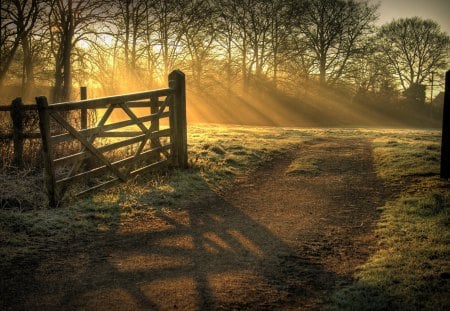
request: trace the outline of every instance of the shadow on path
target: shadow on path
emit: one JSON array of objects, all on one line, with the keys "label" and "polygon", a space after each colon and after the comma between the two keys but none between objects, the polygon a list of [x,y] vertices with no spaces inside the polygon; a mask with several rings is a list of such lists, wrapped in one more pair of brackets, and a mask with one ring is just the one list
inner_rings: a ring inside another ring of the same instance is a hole
[{"label": "shadow on path", "polygon": [[[135,223],[117,227],[114,232],[98,236],[89,243],[80,242],[42,262],[34,273],[35,290],[21,301],[11,302],[12,309],[66,310],[106,310],[283,309],[317,309],[325,296],[337,286],[350,283],[356,266],[364,262],[374,248],[374,238],[371,234],[378,217],[377,207],[382,206],[389,195],[374,173],[370,143],[363,140],[337,140],[312,141],[289,154],[284,155],[237,184],[233,190],[224,196],[208,193],[204,202],[192,206],[158,209],[152,214],[147,214]],[[310,155],[317,156],[319,173],[313,176],[306,175],[290,176],[285,175],[287,166],[297,157],[305,157]]]}]

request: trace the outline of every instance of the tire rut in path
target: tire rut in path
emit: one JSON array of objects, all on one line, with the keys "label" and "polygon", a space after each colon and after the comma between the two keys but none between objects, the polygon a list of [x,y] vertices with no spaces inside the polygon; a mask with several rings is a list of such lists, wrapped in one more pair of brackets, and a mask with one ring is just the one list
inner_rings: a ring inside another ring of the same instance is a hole
[{"label": "tire rut in path", "polygon": [[[153,214],[88,244],[74,245],[67,253],[48,257],[34,273],[37,288],[20,304],[21,308],[107,310],[238,309],[317,309],[335,288],[349,283],[356,266],[363,263],[374,250],[376,241],[372,233],[378,217],[377,207],[382,206],[389,194],[373,170],[371,143],[361,139],[322,139],[303,144],[298,148],[275,159],[238,183],[232,190],[221,196],[211,193],[206,201],[196,205],[170,210],[158,210]],[[318,158],[317,174],[286,175],[286,169],[294,158]]]}]

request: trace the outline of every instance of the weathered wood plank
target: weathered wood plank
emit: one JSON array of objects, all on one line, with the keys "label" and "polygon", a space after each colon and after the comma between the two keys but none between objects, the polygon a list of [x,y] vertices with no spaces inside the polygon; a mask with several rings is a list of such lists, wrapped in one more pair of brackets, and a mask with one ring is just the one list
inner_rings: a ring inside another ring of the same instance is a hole
[{"label": "weathered wood plank", "polygon": [[[25,139],[41,139],[41,134],[39,133],[22,133],[22,138]],[[7,140],[12,140],[13,138],[13,134],[11,133],[9,134],[4,134],[0,135],[0,139]]]},{"label": "weathered wood plank", "polygon": [[[157,162],[144,167],[134,171],[130,173],[130,177],[133,177],[139,174],[140,174],[155,170],[168,166],[169,162],[168,160],[163,160],[158,162]],[[105,182],[104,182],[76,194],[77,196],[81,196],[84,195],[110,187],[119,183],[120,183],[120,179],[116,178],[113,179]]]},{"label": "weathered wood plank", "polygon": [[24,138],[23,131],[24,126],[23,121],[24,115],[22,99],[20,97],[12,100],[12,111],[11,109],[10,114],[12,121],[13,127],[13,131],[12,135],[14,152],[13,159],[13,165],[19,168],[23,168],[24,165],[23,160],[23,142]]},{"label": "weathered wood plank", "polygon": [[149,171],[158,169],[165,166],[168,166],[170,163],[169,159],[165,159],[158,162],[153,163],[144,167],[138,169],[131,172],[129,173],[130,177],[136,176],[136,175],[145,173]]},{"label": "weathered wood plank", "polygon": [[[101,127],[90,128],[85,130],[80,130],[79,132],[81,136],[87,137],[93,135],[99,135],[96,137],[116,137],[116,133],[115,135],[113,131],[108,133],[108,131],[112,131],[118,129],[134,125],[133,120],[126,120],[105,125]],[[63,134],[57,135],[52,137],[52,143],[55,144],[73,140],[73,136],[69,134]],[[158,117],[158,113],[154,115],[151,115],[138,118],[141,122],[150,122]],[[158,118],[162,118],[169,117],[169,112],[163,112]]]},{"label": "weathered wood plank", "polygon": [[[38,109],[36,104],[23,104],[21,109],[24,111],[37,111],[37,109]],[[10,105],[0,105],[0,111],[7,112],[12,110],[12,106]]]},{"label": "weathered wood plank", "polygon": [[47,191],[49,202],[50,207],[56,207],[58,202],[56,188],[55,172],[52,159],[52,150],[50,128],[50,118],[48,110],[47,111],[48,105],[47,98],[43,96],[36,98],[37,107],[38,107],[39,122],[39,126],[42,138],[42,151],[45,171],[44,175],[45,187]]},{"label": "weathered wood plank", "polygon": [[[159,113],[159,108],[160,103],[156,97],[151,97],[150,100],[150,111],[151,115]],[[153,120],[150,125],[150,131],[153,132],[158,132],[160,128],[160,127],[159,117],[158,119]],[[150,137],[150,142],[151,148],[155,148],[161,146],[160,140],[159,137]],[[160,154],[158,153],[153,160],[158,161],[160,160]],[[163,105],[166,104],[164,100]]]},{"label": "weathered wood plank", "polygon": [[[88,126],[88,122],[87,109],[85,108],[81,108],[80,113],[80,125],[81,129],[86,129]],[[85,86],[81,86],[80,89],[80,99],[82,100],[86,100],[87,98],[87,89]]]},{"label": "weathered wood plank", "polygon": [[186,109],[186,98],[185,77],[184,73],[178,70],[174,70],[169,76],[169,87],[175,91],[173,107],[173,116],[174,120],[173,124],[174,136],[175,139],[174,144],[174,159],[175,165],[181,168],[188,168],[187,145],[187,132]]},{"label": "weathered wood plank", "polygon": [[[127,101],[126,103],[128,107],[133,108],[146,108],[150,107],[151,103],[152,102],[147,100],[145,101]],[[150,97],[152,98],[156,98],[158,103],[158,106],[162,105],[165,102],[163,101],[158,101],[158,97]]]},{"label": "weathered wood plank", "polygon": [[[141,134],[140,136],[133,137],[133,138],[118,142],[107,145],[97,148],[99,152],[103,153],[111,151],[131,145],[140,142],[144,139],[145,135]],[[86,151],[83,151],[63,157],[54,160],[55,165],[62,165],[70,163],[76,161],[82,160],[91,156],[91,153]],[[170,129],[167,129],[156,132],[151,133],[151,137],[161,137],[170,136]]]},{"label": "weathered wood plank", "polygon": [[[72,176],[63,178],[56,181],[56,185],[65,185],[69,183],[74,183],[78,182],[82,180],[92,178],[101,175],[103,175],[109,171],[109,168],[105,165],[87,171],[76,174]],[[156,153],[171,149],[172,145],[168,144],[161,147],[148,150],[140,154],[138,158],[134,158],[134,156],[119,160],[111,163],[111,165],[118,169],[134,163],[137,161],[150,157]]]},{"label": "weathered wood plank", "polygon": [[123,181],[127,181],[127,177],[123,174],[106,159],[103,154],[98,151],[92,144],[78,133],[76,129],[75,129],[62,118],[56,111],[50,114],[54,119],[79,141],[97,158],[102,162],[118,177]]},{"label": "weathered wood plank", "polygon": [[97,191],[104,189],[108,187],[112,187],[112,186],[120,183],[120,179],[118,178],[114,178],[114,179],[104,182],[92,187],[80,192],[75,195],[77,196],[81,196]]},{"label": "weathered wood plank", "polygon": [[84,108],[88,109],[92,109],[107,108],[111,104],[118,104],[130,101],[134,101],[142,99],[147,99],[153,96],[159,97],[168,95],[173,94],[173,90],[169,88],[161,89],[143,92],[125,94],[121,95],[99,98],[80,101],[57,103],[50,105],[48,109],[51,111],[59,111],[76,110]]}]

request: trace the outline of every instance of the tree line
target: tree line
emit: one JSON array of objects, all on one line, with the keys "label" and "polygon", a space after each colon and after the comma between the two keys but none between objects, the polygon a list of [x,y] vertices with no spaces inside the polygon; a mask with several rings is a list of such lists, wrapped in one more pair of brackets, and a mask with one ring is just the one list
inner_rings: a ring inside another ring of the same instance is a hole
[{"label": "tree line", "polygon": [[226,89],[241,88],[245,90],[262,86],[289,92],[314,83],[323,87],[347,89],[356,96],[375,94],[386,96],[402,93],[420,103],[424,102],[425,86],[432,79],[437,85],[449,61],[448,50],[450,39],[436,22],[415,17],[396,20],[376,28],[378,6],[368,1],[341,0],[76,0],[2,0],[0,20],[0,88],[19,83],[23,97],[29,96],[34,87],[46,85],[52,89],[51,100],[55,102],[74,99],[73,87],[77,85],[93,85],[107,94],[115,93],[126,85],[134,87],[151,88],[162,84],[171,70],[179,67],[187,74],[191,87],[203,87],[219,83]]}]

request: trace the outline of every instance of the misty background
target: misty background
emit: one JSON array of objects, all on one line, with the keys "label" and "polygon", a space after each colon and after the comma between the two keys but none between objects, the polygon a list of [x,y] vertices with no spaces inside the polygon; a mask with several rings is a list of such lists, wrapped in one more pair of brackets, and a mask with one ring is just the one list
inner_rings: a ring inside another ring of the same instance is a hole
[{"label": "misty background", "polygon": [[405,12],[405,18],[389,17],[386,1],[379,4],[373,1],[315,0],[294,1],[288,0],[113,0],[105,1],[47,0],[1,0],[0,26],[0,104],[8,105],[16,97],[21,97],[27,102],[33,102],[35,96],[47,95],[50,102],[78,100],[80,96],[79,86],[87,86],[89,98],[167,87],[167,76],[174,69],[181,69],[187,77],[188,122],[206,122],[257,125],[294,126],[408,126],[435,127],[441,125],[444,77],[449,64],[449,37],[437,21]]}]

